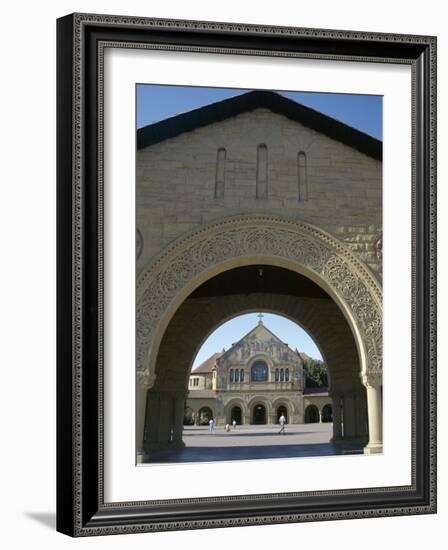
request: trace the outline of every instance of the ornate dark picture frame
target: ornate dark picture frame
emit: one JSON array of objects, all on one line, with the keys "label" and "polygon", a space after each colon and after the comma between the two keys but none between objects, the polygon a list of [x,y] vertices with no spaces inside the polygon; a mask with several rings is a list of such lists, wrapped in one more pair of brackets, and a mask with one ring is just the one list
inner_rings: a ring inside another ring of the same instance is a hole
[{"label": "ornate dark picture frame", "polygon": [[[190,529],[432,513],[436,512],[436,117],[436,38],[432,37],[208,22],[167,20],[88,14],[72,14],[57,21],[57,140],[58,323],[57,380],[57,530],[72,536],[83,536],[183,529]],[[370,62],[408,64],[412,70],[412,157],[413,227],[412,289],[413,293],[412,344],[412,484],[408,486],[240,496],[153,501],[148,493],[148,501],[109,503],[104,501],[103,458],[103,143],[103,53],[108,44],[123,48],[149,47],[179,51],[243,54]]]}]

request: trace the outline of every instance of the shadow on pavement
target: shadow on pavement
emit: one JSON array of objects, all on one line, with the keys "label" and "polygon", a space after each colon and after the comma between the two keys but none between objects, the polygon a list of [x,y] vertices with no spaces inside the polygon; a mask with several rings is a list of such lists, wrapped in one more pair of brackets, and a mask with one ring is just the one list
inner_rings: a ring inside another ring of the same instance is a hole
[{"label": "shadow on pavement", "polygon": [[351,446],[336,446],[330,443],[323,444],[279,445],[225,447],[189,447],[178,450],[161,450],[153,451],[143,459],[143,463],[158,463],[199,462],[241,460],[302,457],[325,456],[356,454],[362,454],[362,448]]},{"label": "shadow on pavement", "polygon": [[[278,428],[274,431],[267,431],[251,433],[233,431],[227,432],[222,429],[219,432],[217,428],[214,432],[201,432],[195,433],[191,431],[187,432],[186,436],[189,438],[196,437],[213,436],[214,438],[219,437],[243,437],[245,438],[250,437],[273,436],[278,435]],[[282,435],[289,436],[293,436],[308,435],[317,433],[319,432],[308,432],[290,431],[286,430]]]}]

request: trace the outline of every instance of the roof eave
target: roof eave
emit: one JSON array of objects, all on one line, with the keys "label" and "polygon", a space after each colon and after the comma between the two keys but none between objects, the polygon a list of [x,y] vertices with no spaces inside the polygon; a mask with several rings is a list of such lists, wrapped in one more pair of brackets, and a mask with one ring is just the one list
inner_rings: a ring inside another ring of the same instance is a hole
[{"label": "roof eave", "polygon": [[234,116],[260,108],[267,108],[275,113],[283,115],[310,128],[357,150],[377,160],[382,160],[382,142],[375,138],[363,132],[320,112],[289,99],[277,93],[269,91],[254,91],[236,96],[183,113],[143,127],[137,130],[137,150],[142,149],[160,142],[211,124],[222,121]]}]

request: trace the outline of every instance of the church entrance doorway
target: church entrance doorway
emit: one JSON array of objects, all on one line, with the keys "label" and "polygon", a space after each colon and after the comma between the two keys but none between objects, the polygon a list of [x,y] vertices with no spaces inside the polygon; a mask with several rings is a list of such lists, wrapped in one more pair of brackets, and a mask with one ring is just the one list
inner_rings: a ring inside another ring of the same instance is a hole
[{"label": "church entrance doorway", "polygon": [[253,424],[258,425],[262,424],[266,424],[266,409],[264,405],[258,404],[260,405],[255,405],[254,409],[253,410]]},{"label": "church entrance doorway", "polygon": [[284,406],[282,405],[277,408],[277,423],[282,415],[286,418],[286,422],[288,423],[288,414],[286,406]]},{"label": "church entrance doorway", "polygon": [[319,411],[316,405],[310,405],[306,408],[305,413],[305,422],[308,423],[318,423],[319,421]]},{"label": "church entrance doorway", "polygon": [[241,425],[242,423],[242,412],[240,407],[238,406],[234,406],[231,410],[231,422],[236,421],[237,425]]}]

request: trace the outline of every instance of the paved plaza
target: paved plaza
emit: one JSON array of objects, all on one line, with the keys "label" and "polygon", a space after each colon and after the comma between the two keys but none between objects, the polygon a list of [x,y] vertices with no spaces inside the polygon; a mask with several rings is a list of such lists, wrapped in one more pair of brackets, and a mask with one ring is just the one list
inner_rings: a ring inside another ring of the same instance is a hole
[{"label": "paved plaza", "polygon": [[342,454],[355,454],[362,453],[362,449],[348,445],[335,445],[330,442],[332,435],[332,423],[319,424],[306,424],[286,425],[286,430],[284,434],[278,434],[280,427],[276,425],[246,426],[238,426],[227,433],[223,426],[217,426],[212,433],[208,426],[185,426],[183,434],[185,449],[178,449],[153,451],[142,460],[146,463],[175,462],[204,462],[228,460],[240,460],[301,457],[326,456]]}]

